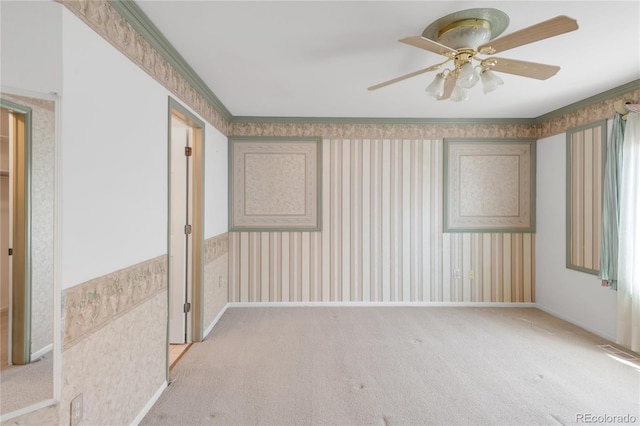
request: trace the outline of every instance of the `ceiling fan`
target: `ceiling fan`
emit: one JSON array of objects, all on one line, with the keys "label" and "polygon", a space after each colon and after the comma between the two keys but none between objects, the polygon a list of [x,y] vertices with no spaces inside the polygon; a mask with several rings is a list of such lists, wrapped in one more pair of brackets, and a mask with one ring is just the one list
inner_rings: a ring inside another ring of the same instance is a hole
[{"label": "ceiling fan", "polygon": [[[578,29],[577,21],[566,16],[558,16],[501,37],[496,39],[506,28],[509,22],[508,16],[500,10],[488,8],[465,10],[453,13],[437,20],[428,26],[420,36],[409,36],[398,41],[447,57],[445,61],[411,73],[371,86],[368,90],[374,90],[432,71],[438,70],[451,62],[452,69],[447,68],[440,72],[426,89],[427,93],[439,100],[450,99],[454,101],[462,101],[468,99],[468,90],[482,80],[485,94],[504,83],[493,71],[544,80],[554,75],[561,69],[557,66],[490,56],[510,49],[573,31]],[[479,62],[475,68],[471,60]]]}]

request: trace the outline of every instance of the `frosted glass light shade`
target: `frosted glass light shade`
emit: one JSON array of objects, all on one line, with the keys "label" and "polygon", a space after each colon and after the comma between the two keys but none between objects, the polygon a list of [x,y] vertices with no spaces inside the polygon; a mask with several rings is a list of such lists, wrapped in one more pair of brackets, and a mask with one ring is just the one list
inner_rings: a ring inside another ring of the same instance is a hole
[{"label": "frosted glass light shade", "polygon": [[496,89],[500,85],[504,83],[502,79],[496,75],[493,71],[489,70],[484,70],[480,76],[482,81],[484,94],[486,94]]},{"label": "frosted glass light shade", "polygon": [[464,25],[450,30],[439,36],[437,40],[438,42],[454,49],[467,48],[477,49],[477,47],[490,41],[492,34],[490,27],[475,26],[468,26]]},{"label": "frosted glass light shade", "polygon": [[455,102],[459,102],[464,101],[469,99],[469,92],[467,88],[462,87],[458,85],[456,85],[453,91],[450,99]]},{"label": "frosted glass light shade", "polygon": [[479,80],[479,76],[478,75],[469,61],[460,67],[460,71],[456,83],[460,87],[469,89],[475,86]]},{"label": "frosted glass light shade", "polygon": [[425,90],[428,95],[438,98],[442,97],[444,90],[444,85],[445,79],[443,73],[438,73],[434,79],[427,87]]}]

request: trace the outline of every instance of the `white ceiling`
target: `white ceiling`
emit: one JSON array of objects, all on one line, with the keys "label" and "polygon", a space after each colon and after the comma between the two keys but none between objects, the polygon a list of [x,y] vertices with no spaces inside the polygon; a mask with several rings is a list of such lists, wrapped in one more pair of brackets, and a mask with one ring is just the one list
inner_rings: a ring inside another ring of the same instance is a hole
[{"label": "white ceiling", "polygon": [[[533,118],[640,78],[640,1],[630,1],[334,1],[231,1],[137,0],[139,6],[234,116],[438,118]],[[504,35],[559,15],[566,15],[578,20],[579,30],[502,52],[497,56],[561,66],[560,73],[544,81],[500,73],[505,85],[484,96],[480,83],[471,92],[471,100],[464,102],[438,101],[426,95],[424,90],[434,77],[434,73],[424,74],[375,91],[367,91],[367,87],[420,69],[442,61],[444,57],[396,41],[406,36],[420,35],[426,26],[442,16],[468,8],[497,8],[511,17]]]}]

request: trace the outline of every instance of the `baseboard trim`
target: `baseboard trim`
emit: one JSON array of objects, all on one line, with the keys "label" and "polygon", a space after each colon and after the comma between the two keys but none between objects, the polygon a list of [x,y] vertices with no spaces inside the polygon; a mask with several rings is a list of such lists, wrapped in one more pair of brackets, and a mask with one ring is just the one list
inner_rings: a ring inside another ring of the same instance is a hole
[{"label": "baseboard trim", "polygon": [[214,319],[211,324],[207,327],[203,334],[203,340],[206,339],[206,338],[213,329],[223,315],[226,311],[229,306],[229,303],[225,304],[225,305]]},{"label": "baseboard trim", "polygon": [[31,359],[32,361],[39,358],[43,356],[49,352],[53,350],[53,344],[50,344],[31,354]]},{"label": "baseboard trim", "polygon": [[258,307],[497,307],[520,308],[535,308],[537,304],[533,303],[490,302],[229,302],[225,308],[235,308]]},{"label": "baseboard trim", "polygon": [[[11,419],[42,409],[55,405],[59,403],[59,401],[52,399],[47,399],[49,400],[42,401],[36,404],[25,407],[15,411],[0,415],[0,424],[1,424]],[[19,422],[15,424],[20,424]]]},{"label": "baseboard trim", "polygon": [[572,318],[554,311],[554,310],[538,304],[536,304],[536,308],[540,309],[540,310],[579,327],[598,336],[608,340],[612,342],[616,342],[616,336],[612,336],[608,334],[594,328]]},{"label": "baseboard trim", "polygon": [[137,426],[151,409],[155,404],[162,394],[168,385],[166,379],[151,398],[145,405],[136,417],[131,424],[133,426]]}]

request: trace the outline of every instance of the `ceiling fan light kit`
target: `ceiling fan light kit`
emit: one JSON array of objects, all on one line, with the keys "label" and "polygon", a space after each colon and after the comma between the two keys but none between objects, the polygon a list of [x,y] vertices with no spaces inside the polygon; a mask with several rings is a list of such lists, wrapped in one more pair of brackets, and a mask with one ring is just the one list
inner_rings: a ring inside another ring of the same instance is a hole
[{"label": "ceiling fan light kit", "polygon": [[[370,87],[367,90],[375,90],[427,72],[438,70],[451,62],[451,67],[439,72],[426,89],[427,94],[439,100],[450,99],[457,102],[469,99],[469,90],[481,81],[485,95],[504,83],[494,72],[501,72],[535,79],[544,80],[556,74],[561,68],[557,66],[489,56],[506,50],[576,30],[578,26],[574,19],[564,16],[559,16],[498,38],[509,24],[509,18],[505,13],[496,9],[469,9],[453,13],[437,20],[428,26],[420,36],[409,36],[398,41],[447,57],[445,61]],[[476,57],[478,55],[490,55],[486,58]],[[474,67],[473,61],[479,62]]]},{"label": "ceiling fan light kit", "polygon": [[442,73],[438,73],[434,79],[427,87],[425,91],[430,95],[437,98],[441,97],[443,95],[444,91],[445,75]]},{"label": "ceiling fan light kit", "polygon": [[481,72],[480,77],[482,81],[484,94],[486,94],[496,89],[500,85],[504,84],[504,81],[492,71],[489,69],[485,69]]}]

